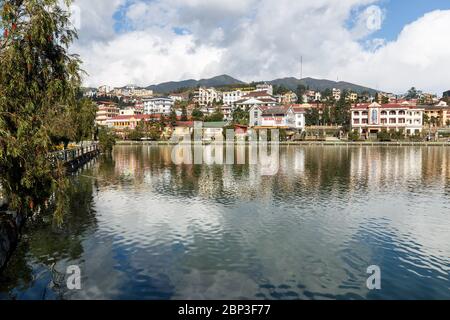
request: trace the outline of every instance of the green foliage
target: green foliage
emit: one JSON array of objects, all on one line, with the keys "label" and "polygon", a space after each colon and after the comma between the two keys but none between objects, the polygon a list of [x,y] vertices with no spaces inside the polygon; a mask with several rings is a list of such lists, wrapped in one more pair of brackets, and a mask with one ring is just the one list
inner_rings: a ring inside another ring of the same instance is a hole
[{"label": "green foliage", "polygon": [[204,115],[202,111],[198,108],[197,107],[193,109],[192,114],[192,116],[191,114],[193,120],[196,121],[202,121],[204,117]]},{"label": "green foliage", "polygon": [[290,90],[282,85],[274,85],[273,88],[273,94],[276,95],[283,95],[289,92]]},{"label": "green foliage", "polygon": [[182,108],[181,121],[188,121],[188,119],[187,110],[185,105],[183,105]]},{"label": "green foliage", "polygon": [[391,141],[391,137],[389,133],[390,132],[386,132],[388,131],[384,129],[378,133],[378,137],[377,137],[379,141],[386,142]]},{"label": "green foliage", "polygon": [[233,122],[234,124],[247,125],[249,124],[249,112],[247,112],[241,108],[239,107],[233,111],[232,116]]},{"label": "green foliage", "polygon": [[360,140],[360,136],[359,132],[355,130],[355,131],[349,133],[348,135],[348,139],[351,141],[358,141]]},{"label": "green foliage", "polygon": [[297,88],[296,93],[298,97],[300,105],[301,104],[303,104],[303,96],[306,92],[307,88],[303,85],[298,85]]},{"label": "green foliage", "polygon": [[311,108],[307,110],[305,116],[305,122],[306,126],[316,126],[320,124],[320,116],[319,112],[317,108]]},{"label": "green foliage", "polygon": [[0,4],[0,30],[4,30],[0,38],[0,181],[13,208],[20,211],[28,207],[35,208],[45,203],[54,188],[63,178],[60,170],[54,170],[48,159],[48,154],[53,148],[52,137],[70,134],[76,135],[74,128],[63,128],[68,132],[61,134],[57,133],[53,122],[60,117],[70,118],[70,108],[77,108],[77,97],[81,80],[80,61],[78,57],[67,53],[67,49],[77,34],[70,28],[69,14],[60,8],[58,0],[2,0]]},{"label": "green foliage", "polygon": [[113,131],[108,128],[104,127],[101,127],[99,131],[99,143],[101,151],[105,153],[111,153],[115,144],[116,144],[116,137]]},{"label": "green foliage", "polygon": [[411,87],[413,88],[409,89],[407,94],[406,95],[406,99],[417,99],[418,97],[418,92],[416,88],[415,87]]},{"label": "green foliage", "polygon": [[169,116],[168,122],[172,125],[175,125],[177,121],[177,116],[176,112],[174,108],[173,107]]},{"label": "green foliage", "polygon": [[397,130],[391,130],[390,135],[391,135],[391,139],[393,140],[400,141],[398,140],[403,140],[405,136],[405,134],[403,130],[395,131]]},{"label": "green foliage", "polygon": [[204,121],[207,122],[220,122],[224,120],[224,115],[221,110],[220,108],[216,108],[214,112],[210,115],[206,117],[205,117]]}]

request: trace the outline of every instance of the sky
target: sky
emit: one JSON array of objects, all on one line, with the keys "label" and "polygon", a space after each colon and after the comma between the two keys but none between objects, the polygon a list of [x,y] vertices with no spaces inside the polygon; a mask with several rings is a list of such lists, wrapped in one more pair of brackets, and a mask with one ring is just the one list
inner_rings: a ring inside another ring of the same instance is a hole
[{"label": "sky", "polygon": [[123,86],[129,84],[145,86],[162,82],[207,78],[222,74],[227,74],[244,81],[260,81],[286,77],[300,77],[300,57],[303,57],[303,77],[309,77],[352,82],[388,92],[403,93],[413,86],[425,91],[438,94],[450,89],[450,43],[447,38],[450,27],[450,1],[444,0],[201,0],[75,0],[72,8],[74,25],[78,28],[79,38],[71,48],[72,52],[80,54],[84,62],[83,67],[88,74],[84,80],[84,85],[96,87],[100,85]]}]

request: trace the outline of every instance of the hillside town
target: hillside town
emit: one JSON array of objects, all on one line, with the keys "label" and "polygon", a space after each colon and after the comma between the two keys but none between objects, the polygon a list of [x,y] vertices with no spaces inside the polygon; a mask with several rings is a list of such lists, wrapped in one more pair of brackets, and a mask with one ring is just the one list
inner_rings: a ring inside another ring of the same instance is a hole
[{"label": "hillside town", "polygon": [[114,88],[107,86],[86,90],[84,95],[96,101],[98,108],[96,116],[97,127],[111,129],[120,140],[167,140],[192,134],[195,122],[203,122],[204,140],[214,140],[224,135],[225,129],[233,128],[238,136],[244,138],[262,129],[280,129],[282,140],[303,141],[349,140],[354,141],[376,140],[383,141],[403,140],[420,141],[447,141],[450,136],[450,91],[445,91],[441,97],[412,88],[404,95],[380,92],[373,94],[335,88],[318,91],[299,85],[295,92],[284,87],[265,83],[258,83],[246,86],[230,86],[225,88],[203,87],[181,90],[163,96],[150,90],[133,86]]}]

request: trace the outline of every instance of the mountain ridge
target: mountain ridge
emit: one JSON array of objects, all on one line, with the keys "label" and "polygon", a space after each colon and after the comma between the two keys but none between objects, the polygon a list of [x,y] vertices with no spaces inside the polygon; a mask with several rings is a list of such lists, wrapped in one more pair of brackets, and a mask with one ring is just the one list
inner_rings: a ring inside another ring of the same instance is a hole
[{"label": "mountain ridge", "polygon": [[[287,77],[266,81],[259,81],[253,83],[267,83],[273,85],[283,86],[295,92],[299,84],[309,88],[311,90],[322,91],[334,88],[353,91],[359,93],[367,92],[373,95],[380,91],[375,89],[360,85],[344,81],[334,81],[326,79],[317,79],[309,77],[301,79],[298,79],[294,77]],[[205,87],[220,87],[236,85],[246,85],[250,84],[228,75],[224,74],[218,76],[198,80],[190,79],[179,81],[170,81],[148,86],[143,88],[151,90],[158,94],[167,94],[184,89],[194,89],[200,86]]]}]

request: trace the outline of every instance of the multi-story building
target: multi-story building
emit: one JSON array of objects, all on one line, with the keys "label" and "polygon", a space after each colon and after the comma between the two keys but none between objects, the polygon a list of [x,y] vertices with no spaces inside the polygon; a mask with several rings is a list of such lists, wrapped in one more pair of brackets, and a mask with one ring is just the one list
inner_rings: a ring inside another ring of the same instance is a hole
[{"label": "multi-story building", "polygon": [[161,114],[151,114],[153,115],[148,114],[146,115],[138,114],[136,115],[120,115],[110,119],[106,121],[105,125],[114,130],[116,134],[123,136],[127,130],[134,130],[140,122],[145,121],[145,122],[152,121],[159,121],[161,118]]},{"label": "multi-story building", "polygon": [[261,91],[266,92],[270,95],[273,95],[273,86],[269,84],[265,83],[263,84],[258,84],[255,91]]},{"label": "multi-story building", "polygon": [[170,114],[174,105],[174,101],[171,98],[167,97],[156,97],[154,98],[148,99],[144,99],[143,102],[144,110],[144,114],[163,114],[167,115]]},{"label": "multi-story building", "polygon": [[443,93],[443,98],[450,98],[450,90],[446,91]]},{"label": "multi-story building", "polygon": [[223,104],[229,106],[234,106],[237,101],[241,100],[243,96],[247,94],[247,93],[241,90],[235,90],[233,91],[223,92]]},{"label": "multi-story building", "polygon": [[332,95],[335,100],[340,100],[341,96],[341,92],[342,93],[340,89],[333,88],[332,91]]},{"label": "multi-story building", "polygon": [[222,101],[222,93],[214,88],[203,88],[201,87],[195,92],[194,101],[198,103],[202,107],[211,105],[215,102],[219,102]]},{"label": "multi-story building", "polygon": [[351,103],[357,102],[358,98],[358,94],[354,92],[350,92],[352,93],[349,93],[348,97],[348,101],[353,102]]},{"label": "multi-story building", "polygon": [[98,108],[96,114],[96,124],[101,126],[105,126],[106,125],[106,121],[115,117],[119,115],[120,111],[120,110],[115,103],[109,102],[103,102],[99,103]]},{"label": "multi-story building", "polygon": [[304,103],[309,103],[319,101],[321,101],[322,97],[321,93],[318,91],[311,90],[307,90],[303,96],[302,99]]},{"label": "multi-story building", "polygon": [[289,108],[288,106],[273,106],[275,107],[259,106],[256,105],[249,109],[249,114],[250,122],[249,120],[250,127],[288,127],[288,120],[287,116]]},{"label": "multi-story building", "polygon": [[435,105],[420,105],[419,107],[424,109],[424,113],[428,119],[428,125],[436,127],[444,127],[450,125],[450,108],[444,100]]},{"label": "multi-story building", "polygon": [[377,103],[367,104],[358,104],[351,109],[351,117],[352,129],[358,131],[363,136],[367,138],[376,138],[378,133],[384,130],[390,131],[392,130],[405,132],[403,133],[409,136],[422,133],[424,109],[406,102],[401,104],[384,104],[382,105]]},{"label": "multi-story building", "polygon": [[97,91],[97,95],[100,96],[107,96],[112,90],[113,89],[109,86],[105,85],[101,86],[100,86]]},{"label": "multi-story building", "polygon": [[282,95],[281,99],[281,103],[287,105],[293,104],[298,102],[298,96],[294,92],[290,91],[283,95]]},{"label": "multi-story building", "polygon": [[132,107],[128,107],[124,109],[122,109],[120,110],[119,115],[123,116],[127,116],[138,115],[143,114],[143,110],[139,108]]},{"label": "multi-story building", "polygon": [[188,101],[189,99],[189,94],[183,93],[174,93],[169,96],[174,102],[181,102]]},{"label": "multi-story building", "polygon": [[306,111],[306,109],[301,105],[291,105],[287,113],[287,125],[291,128],[301,131],[305,131],[306,121],[305,117]]}]

